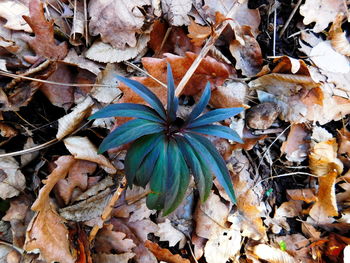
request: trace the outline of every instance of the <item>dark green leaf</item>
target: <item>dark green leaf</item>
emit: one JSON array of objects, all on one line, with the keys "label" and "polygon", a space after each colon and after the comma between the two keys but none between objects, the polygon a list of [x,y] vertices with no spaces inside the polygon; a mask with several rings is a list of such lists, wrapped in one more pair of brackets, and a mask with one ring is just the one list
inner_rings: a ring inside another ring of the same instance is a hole
[{"label": "dark green leaf", "polygon": [[168,145],[168,172],[166,176],[166,184],[165,201],[163,215],[164,216],[168,215],[176,209],[184,198],[190,180],[189,173],[186,163],[180,150],[179,149],[175,140],[171,139]]},{"label": "dark green leaf", "polygon": [[235,131],[230,128],[225,126],[222,126],[210,124],[209,125],[201,126],[194,128],[188,129],[191,131],[201,133],[203,134],[215,136],[227,139],[241,143],[243,143],[242,139],[239,136]]},{"label": "dark green leaf", "polygon": [[[136,175],[136,171],[137,171],[144,160],[148,153],[150,153],[161,139],[162,137],[162,133],[152,134],[143,136],[132,143],[132,144],[128,150],[125,159],[125,174],[126,172],[128,186],[131,188],[134,181]],[[153,169],[153,165],[152,167],[148,167],[148,169]]]},{"label": "dark green leaf", "polygon": [[165,120],[166,120],[166,115],[165,110],[161,102],[157,96],[150,90],[147,87],[140,83],[134,80],[129,79],[119,75],[116,76],[119,81],[123,82],[135,92],[143,98],[149,105],[153,107],[158,114]]},{"label": "dark green leaf", "polygon": [[[187,164],[190,168],[193,174],[199,193],[201,201],[204,202],[207,198],[209,196],[212,185],[213,178],[210,169],[199,153],[183,138],[177,135],[176,140],[181,151],[185,159]],[[204,152],[200,154],[205,154]]]},{"label": "dark green leaf", "polygon": [[185,124],[189,124],[190,123],[201,114],[207,105],[209,101],[211,95],[210,82],[208,82],[199,101],[194,108],[188,117],[185,121]]},{"label": "dark green leaf", "polygon": [[167,138],[164,138],[162,141],[160,152],[156,163],[153,172],[150,182],[150,187],[152,192],[147,197],[146,203],[148,208],[151,209],[160,210],[164,208],[165,196],[165,192],[167,191],[166,186],[166,177],[168,169],[168,156],[167,152],[168,144]]},{"label": "dark green leaf", "polygon": [[136,172],[135,183],[136,185],[140,186],[145,187],[150,180],[151,176],[152,176],[156,161],[157,161],[160,152],[163,146],[162,146],[164,138],[164,134],[163,136],[159,136],[161,137],[154,146],[152,150],[144,159],[144,160],[141,165]]},{"label": "dark green leaf", "polygon": [[230,117],[234,116],[239,113],[244,109],[242,108],[225,108],[221,109],[217,109],[204,114],[192,122],[188,124],[187,128],[192,128],[205,125],[224,120]]},{"label": "dark green leaf", "polygon": [[167,67],[167,85],[168,89],[167,98],[167,114],[170,122],[174,122],[176,118],[176,114],[178,106],[178,98],[174,96],[175,92],[175,86],[172,71],[170,64],[168,62]]},{"label": "dark green leaf", "polygon": [[137,139],[145,135],[150,134],[157,133],[164,130],[164,126],[158,123],[146,120],[140,119],[134,119],[124,124],[117,128],[113,131],[104,139],[99,148],[99,153],[102,153],[109,149],[114,148]]},{"label": "dark green leaf", "polygon": [[153,109],[148,106],[139,104],[127,103],[122,103],[120,104],[113,104],[105,107],[88,118],[91,119],[111,117],[132,117],[159,122],[164,122],[157,112]]},{"label": "dark green leaf", "polygon": [[232,183],[230,175],[225,163],[221,156],[216,149],[209,140],[204,137],[191,132],[184,135],[187,140],[198,152],[202,153],[203,158],[209,164],[212,171],[215,175],[222,186],[223,187],[233,203],[236,203],[236,200]]}]

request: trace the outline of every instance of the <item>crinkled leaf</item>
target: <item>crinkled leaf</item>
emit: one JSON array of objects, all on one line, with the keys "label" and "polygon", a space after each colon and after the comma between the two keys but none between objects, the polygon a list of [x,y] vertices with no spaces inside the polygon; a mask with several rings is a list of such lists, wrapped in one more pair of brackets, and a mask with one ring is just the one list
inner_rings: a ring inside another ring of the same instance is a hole
[{"label": "crinkled leaf", "polygon": [[136,172],[136,175],[134,183],[139,186],[145,187],[149,181],[153,173],[154,168],[160,152],[163,146],[162,146],[164,138],[164,134],[163,136],[159,136],[161,137],[154,146],[151,152],[149,152],[147,156],[144,159],[142,163]]},{"label": "crinkled leaf", "polygon": [[[155,134],[145,135],[133,142],[131,146],[128,150],[125,159],[125,171],[127,178],[128,186],[131,188],[134,181],[136,175],[136,171],[137,171],[144,160],[148,153],[152,151],[157,142],[162,138],[160,132]],[[148,167],[148,169],[153,169],[153,165],[152,167]]]},{"label": "crinkled leaf", "polygon": [[129,79],[119,75],[116,76],[118,80],[124,83],[145,100],[149,105],[153,107],[156,112],[165,120],[166,120],[166,115],[165,110],[160,100],[159,99],[152,91],[142,84],[134,80]]},{"label": "crinkled leaf", "polygon": [[145,105],[130,103],[122,103],[118,104],[113,104],[105,107],[88,118],[91,119],[103,118],[112,117],[130,117],[139,118],[152,121],[159,122],[165,122],[162,119],[155,110]]},{"label": "crinkled leaf", "polygon": [[239,113],[244,109],[240,107],[236,107],[238,108],[229,108],[217,109],[204,114],[190,123],[189,122],[188,128],[192,128],[205,125],[224,120],[230,117],[234,116]]},{"label": "crinkled leaf", "polygon": [[223,187],[233,203],[236,203],[236,200],[232,183],[228,170],[224,161],[221,156],[216,149],[209,140],[201,136],[191,132],[185,135],[185,137],[190,144],[199,152],[201,153],[203,157],[210,166],[212,171],[215,175],[220,183]]},{"label": "crinkled leaf", "polygon": [[99,148],[99,153],[102,153],[111,148],[114,148],[137,139],[142,136],[150,134],[157,133],[164,130],[164,126],[158,123],[146,120],[140,119],[134,119],[122,125],[113,131],[104,139]]},{"label": "crinkled leaf", "polygon": [[168,88],[167,99],[167,114],[170,122],[172,122],[176,120],[176,114],[178,106],[178,98],[174,95],[175,93],[175,86],[172,71],[170,64],[168,62],[167,67],[167,84]]},{"label": "crinkled leaf", "polygon": [[167,138],[163,138],[160,151],[150,182],[150,187],[152,192],[147,197],[146,203],[148,208],[151,209],[160,210],[164,208],[165,196],[165,192],[167,191],[166,186],[166,176],[168,169],[168,151],[167,153],[168,143]]},{"label": "crinkled leaf", "polygon": [[230,128],[225,126],[222,126],[210,124],[208,125],[201,126],[194,128],[190,129],[191,131],[201,133],[203,134],[215,136],[227,139],[241,143],[243,143],[242,139],[239,136],[236,132]]},{"label": "crinkled leaf", "polygon": [[208,198],[213,182],[212,174],[208,166],[199,153],[185,140],[181,137],[177,135],[176,140],[188,166],[189,166],[193,174],[199,193],[201,201],[204,202]]},{"label": "crinkled leaf", "polygon": [[194,108],[188,117],[185,122],[186,124],[190,123],[201,114],[207,105],[210,99],[211,94],[210,83],[211,82],[208,82],[199,101]]},{"label": "crinkled leaf", "polygon": [[184,198],[190,180],[189,173],[186,163],[180,150],[175,140],[171,139],[168,145],[168,156],[171,156],[168,159],[168,172],[165,176],[166,176],[166,187],[164,208],[163,215],[164,216],[168,215],[176,209]]}]

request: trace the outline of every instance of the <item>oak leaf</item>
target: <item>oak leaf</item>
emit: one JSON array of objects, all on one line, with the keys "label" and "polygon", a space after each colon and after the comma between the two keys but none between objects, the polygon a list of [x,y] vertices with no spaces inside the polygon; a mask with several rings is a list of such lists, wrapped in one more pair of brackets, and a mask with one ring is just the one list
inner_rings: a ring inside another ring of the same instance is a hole
[{"label": "oak leaf", "polygon": [[54,38],[54,34],[53,21],[47,21],[44,14],[43,4],[38,0],[31,0],[29,6],[30,16],[22,16],[32,29],[36,37],[30,37],[28,42],[31,47],[36,53],[37,55],[42,56],[48,59],[58,60],[59,59],[63,59],[66,55],[68,51],[66,42],[63,42],[57,46],[56,41]]},{"label": "oak leaf", "polygon": [[189,263],[191,262],[187,259],[182,258],[180,255],[176,254],[175,255],[171,253],[168,249],[164,248],[162,248],[156,243],[155,243],[148,240],[145,242],[145,246],[156,256],[158,260],[167,262],[168,263]]},{"label": "oak leaf", "polygon": [[140,10],[143,6],[147,6],[151,5],[151,1],[147,0],[136,1],[134,0],[129,1],[97,0],[95,1],[91,1],[88,8],[91,19],[89,25],[90,33],[95,36],[100,34],[103,42],[111,44],[113,48],[124,49],[128,45],[131,47],[136,47],[137,41],[135,34],[141,32],[141,29],[144,24],[145,17]]},{"label": "oak leaf", "polygon": [[7,0],[5,0],[0,2],[0,17],[2,17],[6,19],[7,20],[5,25],[3,26],[6,28],[14,30],[23,30],[30,33],[32,32],[32,30],[28,24],[26,23],[22,17],[24,15],[29,15],[29,11],[28,6],[20,2]]}]

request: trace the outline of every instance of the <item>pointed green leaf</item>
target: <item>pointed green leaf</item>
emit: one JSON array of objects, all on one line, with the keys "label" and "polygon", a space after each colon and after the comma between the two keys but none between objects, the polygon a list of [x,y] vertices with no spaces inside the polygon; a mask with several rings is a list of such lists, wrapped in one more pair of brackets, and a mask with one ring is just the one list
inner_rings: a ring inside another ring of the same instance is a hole
[{"label": "pointed green leaf", "polygon": [[[212,187],[213,177],[211,171],[209,167],[198,152],[183,138],[177,135],[176,140],[181,151],[187,164],[190,168],[194,177],[199,193],[201,201],[203,202],[209,197],[210,191]],[[200,154],[205,154],[204,152]]]},{"label": "pointed green leaf", "polygon": [[165,110],[160,100],[159,99],[152,91],[142,84],[134,80],[129,79],[122,76],[117,75],[116,78],[120,81],[124,83],[129,87],[136,93],[142,97],[149,105],[153,107],[156,112],[165,120],[166,120],[166,115]]},{"label": "pointed green leaf", "polygon": [[217,109],[206,113],[196,119],[187,126],[187,128],[193,128],[195,127],[207,125],[215,122],[224,120],[230,117],[234,116],[239,113],[244,109],[242,108],[225,108],[221,109]]},{"label": "pointed green leaf", "polygon": [[222,186],[223,187],[233,203],[235,204],[236,200],[232,183],[230,175],[225,163],[221,156],[216,149],[209,140],[204,137],[191,132],[192,133],[185,134],[185,137],[190,144],[199,152],[202,153],[203,158],[210,166],[212,171],[215,175]]},{"label": "pointed green leaf", "polygon": [[124,124],[117,128],[113,131],[104,139],[99,148],[99,153],[102,153],[109,149],[114,148],[137,139],[145,135],[150,134],[157,133],[164,130],[164,126],[158,123],[146,120],[140,119],[134,119]]},{"label": "pointed green leaf", "polygon": [[[137,171],[147,155],[151,152],[161,139],[162,137],[162,133],[158,133],[154,134],[146,135],[138,139],[134,142],[132,144],[128,150],[125,159],[125,174],[126,172],[128,186],[131,188],[135,178]],[[148,167],[148,169],[153,169],[153,167]]]},{"label": "pointed green leaf", "polygon": [[195,132],[201,133],[206,135],[210,135],[227,139],[241,143],[243,143],[242,139],[239,136],[236,131],[235,131],[230,128],[225,126],[222,126],[210,124],[209,125],[201,126],[189,129],[190,131]]},{"label": "pointed green leaf", "polygon": [[151,209],[160,210],[164,208],[165,196],[165,192],[167,191],[166,186],[166,177],[168,169],[168,156],[167,152],[168,144],[167,138],[164,138],[162,141],[160,152],[156,163],[153,172],[150,182],[150,187],[152,191],[147,197],[146,202],[148,208]]},{"label": "pointed green leaf", "polygon": [[93,119],[111,117],[133,117],[158,122],[164,122],[157,112],[153,109],[148,106],[139,104],[129,103],[123,103],[119,104],[114,104],[107,106],[104,108],[95,113],[87,119]]},{"label": "pointed green leaf", "polygon": [[164,138],[163,134],[154,146],[151,152],[149,152],[147,156],[144,159],[142,163],[136,172],[136,175],[134,183],[139,186],[145,187],[150,180],[151,176],[152,176],[156,161],[157,161],[160,152],[163,146],[162,146]]},{"label": "pointed green leaf", "polygon": [[188,117],[185,121],[185,124],[189,124],[190,123],[201,114],[207,105],[209,101],[211,95],[210,82],[208,82],[199,101],[194,108]]},{"label": "pointed green leaf", "polygon": [[166,186],[165,201],[163,215],[164,217],[174,211],[181,203],[185,195],[190,180],[189,171],[187,167],[186,163],[180,150],[177,145],[176,141],[172,139],[169,143],[168,152],[168,156],[171,156],[171,158],[168,158],[168,172],[166,182]]},{"label": "pointed green leaf", "polygon": [[170,122],[174,122],[176,119],[176,114],[178,106],[178,99],[179,98],[175,97],[175,86],[172,71],[171,67],[169,63],[167,63],[167,85],[168,89],[167,96],[167,115],[169,119]]}]

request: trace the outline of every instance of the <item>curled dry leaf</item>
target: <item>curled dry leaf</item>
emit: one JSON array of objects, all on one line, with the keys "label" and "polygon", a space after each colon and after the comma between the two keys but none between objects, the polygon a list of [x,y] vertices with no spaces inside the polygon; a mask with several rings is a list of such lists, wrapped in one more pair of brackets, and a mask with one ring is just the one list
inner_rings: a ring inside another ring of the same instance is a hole
[{"label": "curled dry leaf", "polygon": [[189,263],[191,262],[187,259],[183,258],[179,255],[177,254],[175,255],[171,253],[168,249],[162,248],[156,243],[155,243],[148,240],[145,242],[145,246],[156,256],[158,260],[167,262],[168,263]]},{"label": "curled dry leaf", "polygon": [[293,200],[299,200],[309,203],[317,201],[317,198],[313,189],[288,189],[287,191],[286,189],[287,196]]},{"label": "curled dry leaf", "polygon": [[287,138],[285,142],[283,142],[281,149],[281,153],[286,155],[287,160],[294,162],[300,162],[304,161],[307,157],[308,155],[309,143],[306,137],[310,135],[309,134],[308,130],[304,124],[292,124]]},{"label": "curled dry leaf", "polygon": [[343,55],[348,56],[350,56],[350,45],[349,41],[346,36],[346,32],[343,32],[342,28],[341,28],[344,15],[341,13],[336,16],[336,17],[329,31],[329,34],[328,39],[330,39],[332,47],[338,52]]},{"label": "curled dry leaf", "polygon": [[286,252],[276,248],[270,246],[265,244],[260,244],[254,247],[253,248],[253,253],[260,259],[266,260],[267,261],[271,263],[295,263],[299,262]]},{"label": "curled dry leaf", "polygon": [[236,69],[242,70],[243,75],[250,77],[255,75],[261,71],[263,63],[263,59],[261,50],[260,46],[251,31],[251,28],[248,26],[242,26],[239,32],[234,32],[240,35],[241,41],[235,40],[231,41],[229,48],[232,55],[236,61],[236,66],[235,64]]},{"label": "curled dry leaf", "polygon": [[89,3],[89,7],[88,8],[91,19],[89,25],[90,33],[95,36],[100,34],[103,42],[111,44],[113,48],[124,49],[128,45],[131,47],[136,47],[137,41],[135,34],[140,32],[142,27],[144,24],[145,17],[139,8],[152,4],[149,0],[142,0],[134,1],[136,0],[118,2],[118,1],[109,0],[105,1],[101,0],[97,0]]},{"label": "curled dry leaf", "polygon": [[31,27],[25,22],[22,16],[27,15],[29,15],[29,8],[24,3],[11,1],[9,0],[5,0],[0,2],[0,17],[4,18],[7,20],[4,26],[6,28],[13,30],[23,30],[27,32],[31,33],[32,31]]},{"label": "curled dry leaf", "polygon": [[209,37],[212,32],[211,28],[208,26],[204,26],[198,25],[195,21],[191,19],[190,21],[190,25],[188,27],[189,34],[187,35],[190,39],[191,37],[191,41],[194,45],[199,47],[203,45],[204,41]]},{"label": "curled dry leaf", "polygon": [[134,58],[138,55],[145,49],[150,38],[149,34],[142,34],[138,39],[135,46],[127,47],[123,49],[115,48],[109,44],[105,43],[101,41],[95,41],[91,47],[86,51],[85,56],[90,59],[96,61],[106,63],[117,63],[128,60]]},{"label": "curled dry leaf", "polygon": [[43,4],[38,0],[33,0],[29,2],[30,16],[22,16],[32,29],[36,37],[29,37],[28,43],[38,56],[42,56],[46,58],[55,60],[62,59],[65,57],[68,51],[66,42],[62,42],[61,44],[57,45],[54,36],[54,32],[53,21],[47,21],[44,14]]},{"label": "curled dry leaf", "polygon": [[319,187],[317,195],[318,200],[311,209],[309,213],[312,218],[318,222],[323,222],[329,217],[338,215],[338,209],[336,201],[335,190],[335,186],[336,178],[343,170],[343,165],[341,161],[337,158],[337,144],[335,139],[331,139],[329,140],[317,143],[311,150],[309,157],[310,161],[309,165],[312,173],[318,176]]},{"label": "curled dry leaf", "polygon": [[337,14],[341,12],[347,13],[347,7],[345,3],[341,0],[306,0],[304,4],[300,8],[300,14],[304,17],[303,24],[307,25],[313,22],[317,22],[313,28],[313,31],[317,33],[321,32],[323,30],[328,27],[329,23],[335,20]]},{"label": "curled dry leaf", "polygon": [[107,173],[114,174],[116,173],[116,170],[112,163],[104,156],[100,154],[97,154],[97,147],[91,143],[89,139],[86,137],[74,136],[72,136],[65,139],[64,140],[65,145],[69,151],[74,157],[76,159],[84,160],[96,163],[100,165]]},{"label": "curled dry leaf", "polygon": [[342,128],[339,132],[338,130],[338,136],[337,136],[339,144],[338,153],[338,158],[342,161],[345,166],[349,167],[350,165],[350,133],[346,128]]},{"label": "curled dry leaf", "polygon": [[75,107],[70,113],[62,117],[58,120],[58,130],[56,136],[57,139],[62,139],[66,136],[68,135],[76,129],[79,125],[82,120],[88,116],[90,108],[94,104],[92,99],[90,97],[86,97],[86,99]]},{"label": "curled dry leaf", "polygon": [[[19,193],[25,189],[26,181],[24,175],[23,175],[17,162],[14,157],[4,157],[0,159],[0,198],[4,199],[11,198],[15,196],[19,195]],[[0,153],[4,153],[1,149]]]},{"label": "curled dry leaf", "polygon": [[280,112],[279,108],[277,104],[272,102],[264,102],[254,106],[248,110],[246,114],[246,118],[247,126],[253,129],[268,129],[274,122],[277,118]]}]

